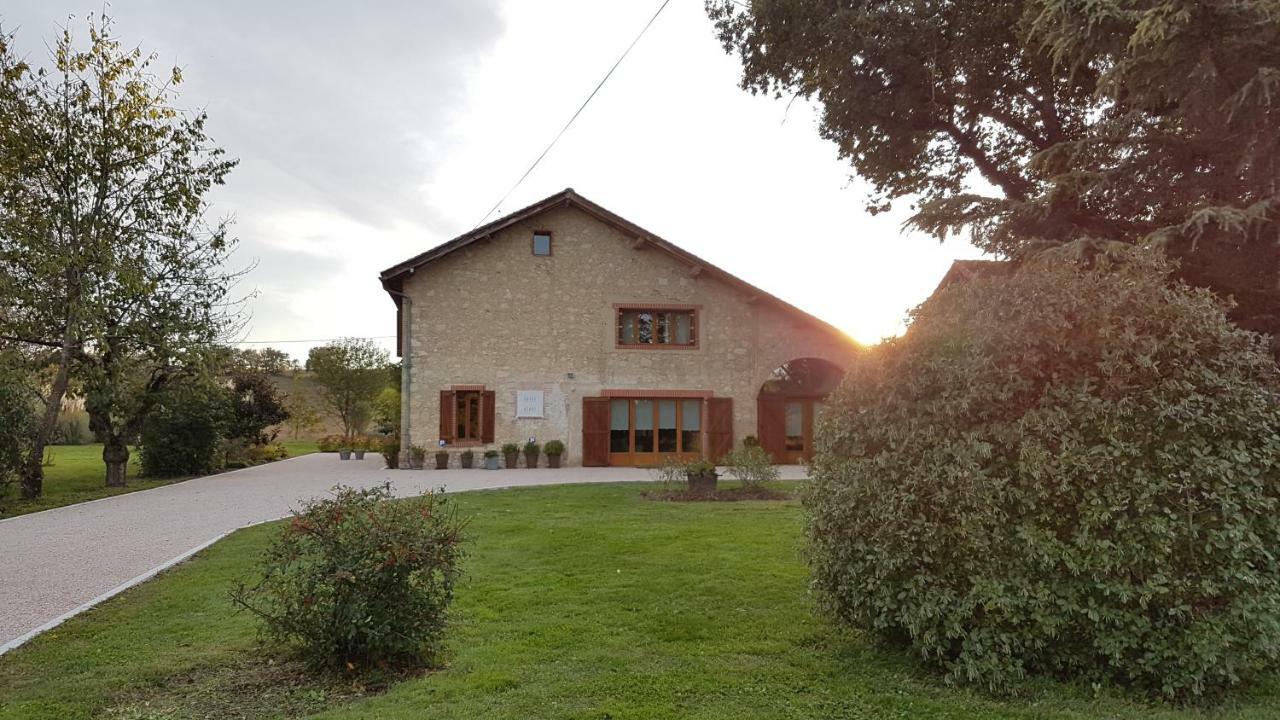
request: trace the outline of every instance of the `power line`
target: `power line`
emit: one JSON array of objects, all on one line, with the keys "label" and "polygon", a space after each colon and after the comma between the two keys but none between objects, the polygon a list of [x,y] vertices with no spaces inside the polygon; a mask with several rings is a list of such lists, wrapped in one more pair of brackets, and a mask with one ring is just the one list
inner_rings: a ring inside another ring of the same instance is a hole
[{"label": "power line", "polygon": [[617,68],[643,36],[669,3],[671,0],[663,0],[657,10],[595,87],[589,95],[537,158],[509,190],[502,197],[476,224],[473,229],[478,227],[501,206],[532,172],[555,145],[596,95]]},{"label": "power line", "polygon": [[396,337],[395,335],[390,335],[386,336],[348,336],[329,338],[301,339],[265,340],[253,341],[235,341],[228,343],[234,345],[259,344],[313,343],[330,342],[338,340],[348,339],[369,340],[392,339]]}]

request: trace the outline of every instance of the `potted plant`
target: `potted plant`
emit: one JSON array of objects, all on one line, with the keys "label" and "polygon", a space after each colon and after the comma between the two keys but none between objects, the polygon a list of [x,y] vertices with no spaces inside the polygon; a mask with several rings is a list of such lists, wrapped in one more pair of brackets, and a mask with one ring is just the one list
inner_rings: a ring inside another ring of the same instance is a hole
[{"label": "potted plant", "polygon": [[442,450],[440,450],[435,453],[435,466],[437,470],[444,470],[448,468],[449,464],[449,452]]},{"label": "potted plant", "polygon": [[565,447],[563,442],[558,440],[552,440],[545,444],[544,451],[548,459],[548,468],[559,468],[562,454],[564,453]]},{"label": "potted plant", "polygon": [[515,443],[504,443],[501,452],[504,458],[504,466],[508,469],[515,469],[518,465],[519,446]]},{"label": "potted plant", "polygon": [[344,438],[340,441],[338,452],[339,452],[340,460],[350,460],[352,453],[352,442],[350,438]]},{"label": "potted plant", "polygon": [[386,464],[387,469],[397,469],[398,467],[400,444],[399,438],[393,435],[389,435],[382,438],[380,445],[380,452]]},{"label": "potted plant", "polygon": [[461,467],[465,469],[469,469],[473,467],[474,459],[474,452],[470,448],[460,453],[460,457]]},{"label": "potted plant", "polygon": [[695,492],[709,491],[715,492],[717,481],[716,465],[707,459],[700,459],[686,464],[684,469],[690,491]]},{"label": "potted plant", "polygon": [[499,470],[499,451],[492,449],[484,451],[485,470]]},{"label": "potted plant", "polygon": [[352,448],[356,460],[363,460],[368,447],[368,442],[367,438],[361,437],[356,437],[352,443]]},{"label": "potted plant", "polygon": [[532,440],[525,443],[523,450],[525,456],[527,468],[533,469],[537,468],[539,456],[541,453],[541,446],[536,442]]},{"label": "potted plant", "polygon": [[412,446],[410,449],[410,468],[419,470],[423,469],[426,453],[426,449],[421,446]]}]

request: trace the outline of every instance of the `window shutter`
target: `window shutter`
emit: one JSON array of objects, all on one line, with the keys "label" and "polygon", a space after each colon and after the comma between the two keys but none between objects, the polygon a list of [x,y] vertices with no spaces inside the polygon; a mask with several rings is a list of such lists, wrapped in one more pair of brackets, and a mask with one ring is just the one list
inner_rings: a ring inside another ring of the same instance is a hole
[{"label": "window shutter", "polygon": [[440,410],[439,414],[440,420],[439,433],[439,437],[447,442],[453,442],[455,438],[455,429],[456,425],[454,420],[455,408],[455,394],[451,391],[440,391]]},{"label": "window shutter", "polygon": [[493,443],[495,436],[495,407],[496,395],[495,391],[486,391],[482,393],[481,406],[481,441],[484,443]]},{"label": "window shutter", "polygon": [[733,450],[733,421],[732,398],[708,398],[706,402],[707,416],[705,420],[706,448],[706,458],[716,462]]},{"label": "window shutter", "polygon": [[785,451],[785,400],[774,398],[760,398],[758,402],[758,428],[760,445],[770,456],[774,463],[782,463]]},{"label": "window shutter", "polygon": [[584,397],[582,417],[583,437],[583,466],[607,466],[609,462],[610,410],[610,399],[605,397]]}]

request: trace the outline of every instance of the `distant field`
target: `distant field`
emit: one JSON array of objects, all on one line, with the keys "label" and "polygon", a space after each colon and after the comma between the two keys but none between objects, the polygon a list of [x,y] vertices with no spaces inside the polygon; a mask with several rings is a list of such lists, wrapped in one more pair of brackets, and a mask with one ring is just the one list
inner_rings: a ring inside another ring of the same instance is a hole
[{"label": "distant field", "polygon": [[[105,483],[105,465],[102,460],[102,444],[90,444],[74,446],[51,446],[48,451],[53,463],[45,467],[44,496],[35,500],[28,501],[17,498],[17,487],[10,489],[10,496],[0,499],[0,518],[24,514],[120,494],[161,486],[190,478],[148,479],[138,478],[138,453],[132,452],[128,469],[128,486],[124,488],[106,488]],[[284,441],[291,458],[316,451],[316,443],[309,441]]]}]

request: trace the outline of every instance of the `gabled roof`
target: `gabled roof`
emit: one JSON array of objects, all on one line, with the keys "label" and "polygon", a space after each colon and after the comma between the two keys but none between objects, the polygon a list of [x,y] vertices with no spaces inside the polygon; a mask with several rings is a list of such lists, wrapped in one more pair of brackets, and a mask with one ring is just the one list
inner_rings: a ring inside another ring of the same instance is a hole
[{"label": "gabled roof", "polygon": [[389,268],[380,274],[380,279],[385,290],[393,293],[393,299],[399,304],[399,300],[394,294],[402,290],[404,278],[419,268],[463,248],[476,241],[488,238],[505,229],[548,211],[562,207],[574,207],[632,238],[637,247],[651,247],[666,253],[689,266],[691,275],[705,274],[733,286],[746,295],[750,301],[763,301],[772,304],[804,321],[812,323],[845,339],[852,344],[857,344],[842,331],[828,323],[743,280],[631,222],[578,194],[571,187],[566,189],[446,242]]}]

